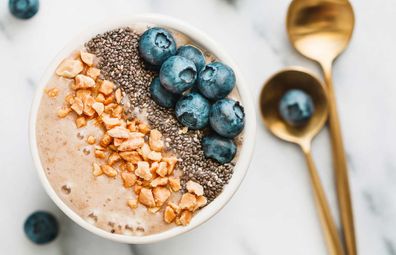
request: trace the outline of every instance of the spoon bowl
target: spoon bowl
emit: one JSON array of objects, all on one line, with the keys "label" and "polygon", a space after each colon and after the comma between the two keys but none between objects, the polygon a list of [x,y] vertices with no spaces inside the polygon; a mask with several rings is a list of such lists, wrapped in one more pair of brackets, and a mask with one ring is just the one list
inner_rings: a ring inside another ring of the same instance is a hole
[{"label": "spoon bowl", "polygon": [[[279,72],[270,77],[260,94],[260,108],[263,120],[270,131],[276,136],[286,141],[299,144],[310,142],[315,135],[321,130],[327,120],[328,110],[327,100],[325,91],[319,80],[307,71],[301,68],[290,68]],[[278,109],[278,106],[282,96],[290,89],[299,89],[310,95],[313,101],[315,110],[310,119],[302,125],[294,126],[287,123],[282,117]]]},{"label": "spoon bowl", "polygon": [[294,0],[290,5],[287,17],[287,29],[290,40],[294,46],[300,53],[309,58],[322,63],[329,60],[334,60],[347,46],[352,36],[354,25],[354,16],[351,4],[345,0]]}]

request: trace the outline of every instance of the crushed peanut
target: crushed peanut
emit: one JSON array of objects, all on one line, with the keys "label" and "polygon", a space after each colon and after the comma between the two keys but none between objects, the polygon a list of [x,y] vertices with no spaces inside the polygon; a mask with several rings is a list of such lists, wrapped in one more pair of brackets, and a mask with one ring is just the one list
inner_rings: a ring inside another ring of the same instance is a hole
[{"label": "crushed peanut", "polygon": [[57,88],[49,88],[51,89],[46,89],[46,92],[49,97],[56,97],[58,95],[59,91],[59,89]]}]

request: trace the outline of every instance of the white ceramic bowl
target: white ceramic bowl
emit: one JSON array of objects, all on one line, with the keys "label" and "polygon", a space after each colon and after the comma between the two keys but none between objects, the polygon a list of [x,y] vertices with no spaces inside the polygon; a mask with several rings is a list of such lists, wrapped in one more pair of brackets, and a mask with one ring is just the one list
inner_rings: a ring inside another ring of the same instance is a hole
[{"label": "white ceramic bowl", "polygon": [[[34,99],[30,119],[30,145],[33,158],[35,165],[42,183],[47,193],[59,208],[69,217],[75,222],[84,228],[97,235],[115,241],[134,244],[149,243],[167,239],[184,233],[204,223],[222,209],[231,198],[238,188],[242,181],[247,171],[253,153],[256,127],[255,113],[252,98],[249,93],[247,85],[234,61],[222,50],[222,48],[206,35],[195,28],[181,21],[169,17],[151,14],[140,15],[132,16],[126,19],[100,24],[86,31],[75,38],[62,50],[52,62],[42,78]],[[237,86],[246,115],[246,125],[244,131],[244,140],[240,152],[239,159],[234,169],[234,173],[229,183],[225,187],[223,192],[211,203],[196,214],[189,225],[184,227],[175,227],[163,232],[146,236],[132,236],[109,233],[89,223],[82,218],[64,203],[56,193],[50,184],[43,169],[40,159],[37,147],[35,131],[36,123],[36,118],[44,88],[61,60],[69,56],[71,52],[97,34],[122,26],[127,26],[139,22],[153,24],[159,26],[172,28],[185,34],[219,58],[223,62],[232,67],[236,75],[237,81]]]}]

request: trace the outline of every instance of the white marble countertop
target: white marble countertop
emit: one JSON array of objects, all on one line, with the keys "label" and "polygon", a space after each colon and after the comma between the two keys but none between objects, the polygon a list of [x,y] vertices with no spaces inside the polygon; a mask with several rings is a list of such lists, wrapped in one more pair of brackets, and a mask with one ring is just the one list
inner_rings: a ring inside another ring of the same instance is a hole
[{"label": "white marble countertop", "polygon": [[[204,225],[185,235],[156,244],[133,246],[111,242],[92,235],[72,222],[57,209],[41,187],[30,156],[28,144],[28,118],[32,97],[38,81],[49,62],[71,37],[81,30],[104,19],[146,12],[156,12],[173,16],[184,20],[205,31],[222,45],[239,64],[250,85],[250,89],[255,101],[264,80],[274,72],[288,65],[301,65],[319,71],[315,65],[294,52],[287,40],[285,29],[285,16],[289,0],[204,0],[197,1],[159,0],[42,0],[39,15],[28,21],[19,21],[9,15],[5,0],[0,2],[0,86],[1,90],[0,109],[1,140],[0,155],[1,164],[0,193],[1,208],[0,215],[0,249],[2,254],[119,254],[271,254],[317,255],[327,254],[313,203],[307,172],[303,157],[296,147],[279,141],[270,135],[259,122],[256,149],[249,173],[237,194],[221,212]],[[337,62],[334,71],[334,79],[349,165],[355,213],[359,252],[363,255],[396,255],[396,133],[396,101],[393,97],[396,93],[395,66],[393,62],[396,57],[394,25],[396,21],[396,2],[392,0],[354,0],[354,5],[357,19],[355,33],[350,47]],[[62,233],[56,241],[46,246],[35,246],[25,238],[22,227],[25,216],[37,209],[51,210],[61,221]],[[332,206],[335,210],[330,148],[328,132],[324,129],[314,142],[314,157],[319,169]]]}]

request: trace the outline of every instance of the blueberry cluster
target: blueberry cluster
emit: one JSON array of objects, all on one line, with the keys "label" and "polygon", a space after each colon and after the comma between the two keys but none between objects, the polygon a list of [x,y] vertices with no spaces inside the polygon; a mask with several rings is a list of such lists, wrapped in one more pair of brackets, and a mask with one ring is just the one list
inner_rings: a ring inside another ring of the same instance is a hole
[{"label": "blueberry cluster", "polygon": [[153,100],[159,105],[166,108],[175,108],[176,117],[180,123],[191,129],[204,129],[210,126],[215,133],[211,133],[203,138],[202,145],[206,157],[211,158],[222,164],[230,162],[236,154],[236,146],[233,140],[244,128],[245,118],[243,108],[238,102],[225,97],[234,89],[236,80],[233,70],[228,66],[220,62],[214,62],[206,64],[204,55],[200,49],[190,45],[181,46],[177,50],[175,40],[170,32],[162,28],[154,27],[144,32],[139,41],[139,53],[146,63],[155,70],[159,70],[159,76],[153,79],[150,86],[150,94]]}]

